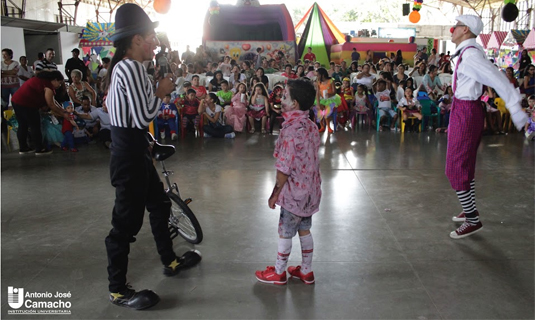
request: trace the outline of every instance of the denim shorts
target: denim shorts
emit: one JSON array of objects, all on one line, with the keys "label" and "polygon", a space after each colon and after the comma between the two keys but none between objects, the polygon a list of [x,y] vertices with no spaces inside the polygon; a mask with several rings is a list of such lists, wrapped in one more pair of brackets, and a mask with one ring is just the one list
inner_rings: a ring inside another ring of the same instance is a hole
[{"label": "denim shorts", "polygon": [[310,230],[312,223],[312,217],[304,217],[298,216],[288,211],[281,207],[281,211],[280,216],[278,232],[280,237],[285,238],[293,238],[297,234],[298,230]]}]

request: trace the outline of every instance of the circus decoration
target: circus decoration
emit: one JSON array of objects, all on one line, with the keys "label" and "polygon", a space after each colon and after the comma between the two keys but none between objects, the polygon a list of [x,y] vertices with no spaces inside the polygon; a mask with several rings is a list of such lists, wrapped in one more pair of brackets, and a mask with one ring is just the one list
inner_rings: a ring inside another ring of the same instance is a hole
[{"label": "circus decoration", "polygon": [[171,0],[154,0],[154,2],[153,6],[156,12],[160,14],[165,14],[170,10],[171,4]]},{"label": "circus decoration", "polygon": [[409,15],[409,21],[413,23],[417,23],[419,22],[421,17],[420,12],[419,12],[422,6],[423,0],[414,0],[413,10]]},{"label": "circus decoration", "polygon": [[502,9],[502,19],[507,22],[511,22],[515,20],[518,16],[519,12],[519,10],[515,3],[517,1],[513,0],[505,0],[504,4],[505,4]]},{"label": "circus decoration", "polygon": [[83,32],[80,42],[79,47],[93,47],[112,46],[114,42],[110,40],[110,36],[115,32],[115,28],[114,23],[102,23],[88,22]]}]

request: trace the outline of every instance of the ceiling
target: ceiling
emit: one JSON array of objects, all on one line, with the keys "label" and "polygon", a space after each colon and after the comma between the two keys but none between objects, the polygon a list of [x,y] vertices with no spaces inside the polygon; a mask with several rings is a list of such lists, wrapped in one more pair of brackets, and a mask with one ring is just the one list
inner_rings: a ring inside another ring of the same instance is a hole
[{"label": "ceiling", "polygon": [[462,6],[467,8],[471,8],[476,10],[480,10],[484,8],[499,8],[505,2],[502,0],[442,0],[442,1]]}]

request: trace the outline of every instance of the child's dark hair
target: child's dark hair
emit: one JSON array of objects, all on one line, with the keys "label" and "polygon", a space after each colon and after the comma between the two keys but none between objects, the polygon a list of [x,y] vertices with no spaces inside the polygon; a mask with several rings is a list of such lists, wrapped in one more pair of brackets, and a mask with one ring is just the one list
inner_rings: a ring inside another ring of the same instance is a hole
[{"label": "child's dark hair", "polygon": [[194,78],[200,79],[198,75],[193,75],[192,77],[192,81]]},{"label": "child's dark hair", "polygon": [[308,71],[314,71],[314,66],[313,65],[309,65],[307,72]]},{"label": "child's dark hair", "polygon": [[84,95],[83,97],[82,95],[81,101],[89,100],[88,101],[90,100],[89,97]]},{"label": "child's dark hair", "polygon": [[228,85],[229,84],[227,80],[223,79],[221,82],[221,85],[224,84]]},{"label": "child's dark hair", "polygon": [[286,64],[285,67],[286,68],[290,67],[291,69],[292,67],[292,65],[290,64]]},{"label": "child's dark hair", "polygon": [[188,89],[186,93],[187,95],[192,94],[190,93],[196,94],[196,91],[193,89]]},{"label": "child's dark hair", "polygon": [[171,98],[171,94],[169,93],[164,96],[167,97]]},{"label": "child's dark hair", "polygon": [[296,100],[299,105],[300,110],[305,111],[309,110],[313,106],[316,92],[313,84],[311,81],[302,79],[296,79],[294,80],[288,80],[287,85],[289,89],[291,99]]},{"label": "child's dark hair", "polygon": [[387,82],[383,79],[378,79],[380,80],[377,80],[376,84],[379,85],[380,84],[384,84],[386,87]]},{"label": "child's dark hair", "polygon": [[359,88],[361,88],[366,96],[368,95],[368,87],[366,85],[360,84],[356,87]]},{"label": "child's dark hair", "polygon": [[219,101],[219,100],[216,94],[212,92],[211,92],[209,93],[208,94],[208,95],[213,102],[215,102]]},{"label": "child's dark hair", "polygon": [[535,95],[532,95],[528,97],[528,100],[535,100]]}]

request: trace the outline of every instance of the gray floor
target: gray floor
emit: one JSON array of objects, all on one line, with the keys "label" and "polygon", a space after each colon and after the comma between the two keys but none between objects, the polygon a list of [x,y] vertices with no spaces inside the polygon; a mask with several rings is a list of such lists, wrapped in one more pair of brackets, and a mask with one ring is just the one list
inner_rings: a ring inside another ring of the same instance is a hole
[{"label": "gray floor", "polygon": [[[454,241],[447,236],[456,226],[450,218],[462,210],[444,174],[446,136],[433,133],[407,134],[362,131],[322,135],[321,162],[323,196],[319,213],[313,218],[315,286],[307,286],[294,280],[282,287],[256,283],[254,271],[274,262],[276,256],[278,212],[268,208],[267,203],[275,178],[272,154],[276,136],[240,135],[234,140],[198,139],[190,138],[176,143],[178,152],[168,163],[185,196],[194,198],[192,206],[205,232],[205,240],[195,247],[202,252],[204,259],[200,265],[173,278],[164,277],[147,222],[131,248],[129,281],[136,289],[151,288],[161,296],[162,302],[152,310],[137,312],[114,306],[107,301],[107,278],[104,239],[109,230],[114,191],[109,182],[107,151],[99,145],[82,146],[78,154],[56,152],[49,157],[21,156],[15,153],[2,152],[2,236],[2,319],[278,319],[534,319],[534,144],[526,142],[520,134],[484,137],[479,152],[476,176],[478,208],[485,228],[476,236]],[[72,315],[52,316],[8,315],[7,286],[22,287],[31,292],[71,292]],[[300,263],[300,244],[296,237],[289,265]],[[174,248],[180,253],[193,247],[178,237]]]}]

